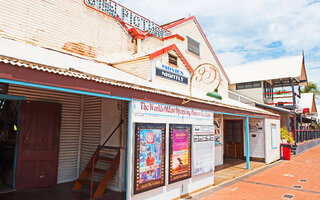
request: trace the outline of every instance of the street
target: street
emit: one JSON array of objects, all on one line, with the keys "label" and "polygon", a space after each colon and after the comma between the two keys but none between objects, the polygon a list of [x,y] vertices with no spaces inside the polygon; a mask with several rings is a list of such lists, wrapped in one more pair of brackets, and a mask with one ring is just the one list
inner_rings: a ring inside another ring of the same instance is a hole
[{"label": "street", "polygon": [[211,200],[220,199],[218,200],[247,199],[245,200],[252,199],[264,200],[279,199],[312,200],[320,200],[320,175],[319,171],[320,165],[320,146],[316,147],[296,156],[289,161],[281,161],[272,166],[259,171],[259,172],[248,175],[233,182],[226,187],[222,185],[210,190],[192,197],[192,199]]}]

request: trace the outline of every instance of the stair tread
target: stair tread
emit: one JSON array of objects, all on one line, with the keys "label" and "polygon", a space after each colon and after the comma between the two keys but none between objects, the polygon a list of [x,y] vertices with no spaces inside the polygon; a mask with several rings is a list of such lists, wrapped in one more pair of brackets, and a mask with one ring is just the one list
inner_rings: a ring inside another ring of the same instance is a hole
[{"label": "stair tread", "polygon": [[[83,178],[85,179],[79,179],[77,180],[83,184],[86,184],[91,185],[91,180],[89,179]],[[100,183],[96,181],[93,181],[93,186],[98,186]]]},{"label": "stair tread", "polygon": [[111,162],[115,159],[113,158],[108,157],[104,156],[100,156],[100,154],[97,158],[98,160],[102,160],[106,161]]},{"label": "stair tread", "polygon": [[[108,170],[97,168],[96,169],[95,167],[94,172],[97,173],[105,174]],[[88,168],[88,169],[91,173],[92,169],[92,168]]]}]

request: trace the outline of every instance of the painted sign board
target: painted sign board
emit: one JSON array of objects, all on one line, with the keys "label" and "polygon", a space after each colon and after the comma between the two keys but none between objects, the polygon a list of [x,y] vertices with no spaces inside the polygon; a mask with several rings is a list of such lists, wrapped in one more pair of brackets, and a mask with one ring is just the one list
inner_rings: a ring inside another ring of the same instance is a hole
[{"label": "painted sign board", "polygon": [[123,6],[111,0],[84,0],[85,4],[86,5],[91,8],[98,11],[108,15],[111,16],[116,19],[120,19],[127,24],[138,29],[142,31],[146,31],[150,34],[156,37],[161,38],[171,35],[170,31],[167,30],[163,28],[155,23]]},{"label": "painted sign board", "polygon": [[168,71],[162,70],[164,69],[156,68],[156,76],[161,77],[166,79],[171,80],[188,85],[188,77],[185,77]]},{"label": "painted sign board", "polygon": [[166,104],[162,104],[153,102],[142,101],[138,100],[134,100],[133,103],[133,114],[139,116],[161,116],[179,118],[177,117],[183,118],[187,118],[200,120],[211,121],[213,120],[213,112],[202,110],[184,107],[170,105]]},{"label": "painted sign board", "polygon": [[203,174],[205,173],[214,171],[215,161],[215,155],[214,149],[215,151],[215,145],[214,126],[198,126],[194,125],[193,128],[193,141],[192,145],[193,171],[192,171],[194,176]]}]

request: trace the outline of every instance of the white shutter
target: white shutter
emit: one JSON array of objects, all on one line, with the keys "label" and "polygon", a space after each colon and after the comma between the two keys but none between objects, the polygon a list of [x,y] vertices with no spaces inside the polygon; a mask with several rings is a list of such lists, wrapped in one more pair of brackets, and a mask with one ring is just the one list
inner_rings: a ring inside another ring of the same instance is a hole
[{"label": "white shutter", "polygon": [[24,96],[28,100],[46,101],[59,103],[62,104],[61,126],[60,131],[59,157],[58,174],[58,183],[66,182],[75,180],[77,177],[77,169],[78,149],[80,121],[81,95],[69,93],[60,92],[51,90],[14,85],[10,84],[8,95]]}]

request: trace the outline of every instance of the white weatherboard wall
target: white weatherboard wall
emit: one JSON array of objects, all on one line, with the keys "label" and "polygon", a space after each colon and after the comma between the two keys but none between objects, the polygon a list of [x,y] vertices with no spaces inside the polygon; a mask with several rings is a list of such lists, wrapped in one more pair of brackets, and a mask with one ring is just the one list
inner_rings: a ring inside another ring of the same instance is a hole
[{"label": "white weatherboard wall", "polygon": [[129,185],[127,193],[128,195],[127,199],[139,200],[142,199],[162,200],[167,199],[172,199],[180,196],[197,190],[213,184],[214,182],[214,174],[210,172],[174,183],[170,184],[168,183],[169,169],[169,124],[182,124],[205,125],[213,125],[213,112],[189,108],[167,105],[156,103],[151,103],[155,106],[169,106],[170,108],[201,112],[207,116],[194,116],[186,114],[169,113],[161,112],[153,112],[149,110],[141,110],[141,104],[145,104],[149,107],[151,102],[147,102],[143,101],[133,100],[131,107],[131,114],[130,112],[131,119],[129,123],[131,124],[130,128],[129,141],[129,155],[133,155],[129,157],[129,169],[134,169],[134,164],[135,144],[134,123],[166,123],[166,159],[165,178],[166,176],[165,186],[164,186],[151,190],[135,195],[133,194],[134,174],[134,170],[129,170],[128,177],[128,181],[127,179]]},{"label": "white weatherboard wall", "polygon": [[[280,120],[269,119],[265,119],[265,147],[266,145],[265,152],[266,150],[265,155],[266,155],[265,162],[268,164],[280,159]],[[276,129],[275,130],[271,130],[271,127],[273,123],[276,127]],[[273,132],[273,136],[271,136],[271,132]],[[271,138],[274,137],[276,138]]]},{"label": "white weatherboard wall", "polygon": [[259,158],[265,158],[265,145],[264,124],[264,120],[262,119],[250,118],[249,121],[249,137],[250,153],[250,157]]}]

